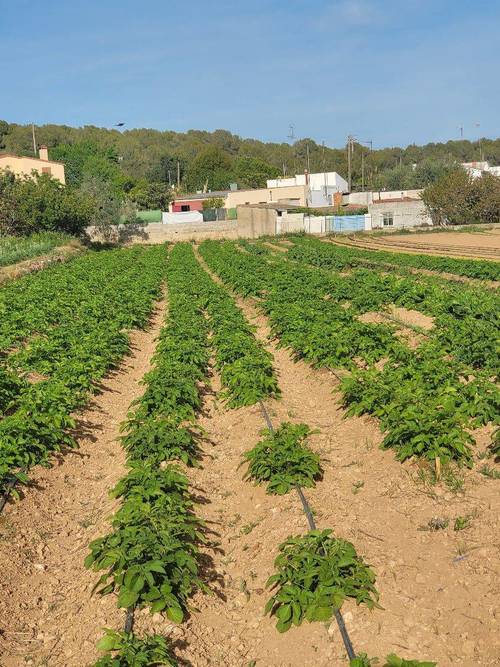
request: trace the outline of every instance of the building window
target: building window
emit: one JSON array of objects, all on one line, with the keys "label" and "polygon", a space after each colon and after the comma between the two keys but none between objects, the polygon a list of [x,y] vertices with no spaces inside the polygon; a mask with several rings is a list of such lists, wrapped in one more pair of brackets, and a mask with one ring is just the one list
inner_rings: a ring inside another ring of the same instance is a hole
[{"label": "building window", "polygon": [[385,212],[387,213],[383,213],[383,225],[384,227],[389,226],[393,226],[394,222],[393,212]]},{"label": "building window", "polygon": [[51,174],[51,168],[49,167],[42,167],[42,174],[46,174],[50,176]]},{"label": "building window", "polygon": [[190,211],[190,205],[181,205],[181,212],[186,212]]}]

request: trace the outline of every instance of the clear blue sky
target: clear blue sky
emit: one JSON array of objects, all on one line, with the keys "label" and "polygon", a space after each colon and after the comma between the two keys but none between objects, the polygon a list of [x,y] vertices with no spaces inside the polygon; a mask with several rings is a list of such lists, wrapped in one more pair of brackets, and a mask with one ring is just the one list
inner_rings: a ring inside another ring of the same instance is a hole
[{"label": "clear blue sky", "polygon": [[458,138],[462,123],[465,138],[498,137],[500,120],[500,2],[493,0],[250,0],[244,2],[185,0],[0,0],[0,117],[11,122],[109,126],[124,120],[128,126],[178,130],[224,128],[242,136],[274,141],[285,141],[289,124],[294,123],[296,137],[312,137],[335,147],[343,144],[348,133],[373,142],[378,147]]}]

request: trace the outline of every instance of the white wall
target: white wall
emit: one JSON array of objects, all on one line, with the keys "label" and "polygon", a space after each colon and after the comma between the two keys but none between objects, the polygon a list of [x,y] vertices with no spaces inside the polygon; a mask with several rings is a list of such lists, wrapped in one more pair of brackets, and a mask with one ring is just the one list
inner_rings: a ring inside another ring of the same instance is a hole
[{"label": "white wall", "polygon": [[[425,225],[432,225],[432,221],[425,206],[420,199],[415,201],[409,201],[381,203],[374,203],[369,205],[369,212],[371,215],[372,229],[385,229],[387,230]],[[392,213],[393,217],[393,226],[383,227],[383,217],[385,213]]]},{"label": "white wall", "polygon": [[[332,188],[332,191],[339,192],[347,192],[348,188],[347,181],[336,172],[324,172],[309,174],[308,179],[310,188],[315,191],[325,187]],[[294,185],[306,185],[306,174],[298,174],[294,177],[275,179],[271,179],[267,181],[267,188],[276,188]]]},{"label": "white wall", "polygon": [[194,223],[199,223],[203,222],[203,216],[201,212],[197,211],[187,211],[185,212],[175,212],[177,213],[163,212],[162,215],[162,223],[165,224]]},{"label": "white wall", "polygon": [[384,190],[378,191],[353,192],[343,196],[343,203],[364,205],[365,206],[375,201],[389,199],[399,199],[405,197],[409,197],[413,199],[420,199],[420,194],[423,189],[413,189],[409,190],[385,191]]}]

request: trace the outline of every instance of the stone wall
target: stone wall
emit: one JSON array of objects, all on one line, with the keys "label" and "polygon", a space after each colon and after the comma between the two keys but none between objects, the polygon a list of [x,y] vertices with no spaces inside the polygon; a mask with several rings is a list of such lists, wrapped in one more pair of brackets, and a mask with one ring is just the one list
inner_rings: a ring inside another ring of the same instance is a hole
[{"label": "stone wall", "polygon": [[113,226],[104,234],[97,227],[87,227],[85,231],[88,238],[91,242],[132,243],[158,244],[167,242],[214,239],[235,239],[239,237],[237,221],[219,221],[217,222],[163,224],[161,223],[123,225]]}]

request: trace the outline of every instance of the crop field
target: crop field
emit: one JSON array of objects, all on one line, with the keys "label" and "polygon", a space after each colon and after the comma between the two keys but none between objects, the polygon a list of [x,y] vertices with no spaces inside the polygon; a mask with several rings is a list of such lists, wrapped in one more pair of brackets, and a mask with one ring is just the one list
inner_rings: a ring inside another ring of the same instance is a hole
[{"label": "crop field", "polygon": [[326,665],[360,667],[494,666],[500,654],[499,611],[499,329],[498,264],[492,261],[409,254],[344,246],[299,235],[280,240],[185,243],[92,252],[12,282],[0,289],[0,662],[3,667],[39,666],[64,667],[180,666],[319,667]]}]

